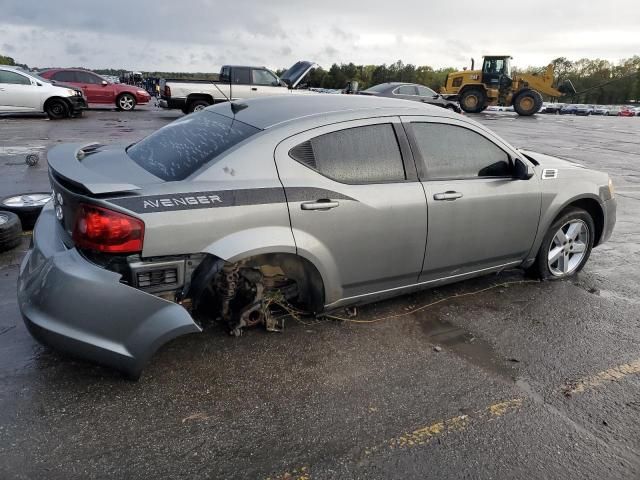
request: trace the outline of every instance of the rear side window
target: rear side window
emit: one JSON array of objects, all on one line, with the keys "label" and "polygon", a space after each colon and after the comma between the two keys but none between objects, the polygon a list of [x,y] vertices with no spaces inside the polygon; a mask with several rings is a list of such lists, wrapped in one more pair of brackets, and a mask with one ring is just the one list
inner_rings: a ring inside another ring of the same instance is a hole
[{"label": "rear side window", "polygon": [[512,172],[510,159],[506,152],[485,137],[469,129],[453,125],[430,123],[411,123],[412,127],[419,150],[426,164],[427,178],[432,179],[491,177],[498,177],[511,176]]},{"label": "rear side window", "polygon": [[76,72],[72,71],[60,71],[53,74],[52,79],[56,81],[65,82],[79,82],[76,78]]},{"label": "rear side window", "polygon": [[290,156],[296,160],[316,170],[323,175],[334,180],[345,183],[379,183],[405,180],[405,172],[395,132],[391,124],[380,124],[347,129],[318,136],[295,147],[290,152]]},{"label": "rear side window", "polygon": [[399,95],[416,95],[418,94],[417,89],[415,86],[406,85],[404,86],[398,87],[398,88],[395,93]]},{"label": "rear side window", "polygon": [[239,121],[208,111],[204,111],[188,115],[164,127],[127,149],[129,157],[146,170],[156,176],[166,181],[176,181],[183,180],[209,162],[215,163],[215,159],[226,151],[260,131],[259,129]]}]

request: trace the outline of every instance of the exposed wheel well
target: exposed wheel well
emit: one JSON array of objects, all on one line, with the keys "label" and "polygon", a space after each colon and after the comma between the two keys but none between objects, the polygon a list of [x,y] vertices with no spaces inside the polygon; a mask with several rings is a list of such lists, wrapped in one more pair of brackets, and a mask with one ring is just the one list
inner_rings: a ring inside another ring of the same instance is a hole
[{"label": "exposed wheel well", "polygon": [[554,221],[558,218],[563,215],[568,208],[575,207],[585,210],[592,218],[594,222],[596,233],[595,231],[594,246],[598,245],[600,242],[604,228],[604,213],[599,203],[595,199],[589,198],[582,198],[574,201],[567,205],[556,217]]},{"label": "exposed wheel well", "polygon": [[[298,286],[300,302],[304,304],[307,311],[317,313],[323,310],[325,297],[324,283],[318,270],[310,261],[300,256],[289,253],[268,253],[245,258],[233,263],[241,264],[245,267],[279,267],[287,278],[295,281]],[[193,274],[191,284],[189,296],[193,296],[194,305],[198,305],[200,296],[211,282],[217,273],[221,271],[226,262],[212,255],[208,255]]]}]

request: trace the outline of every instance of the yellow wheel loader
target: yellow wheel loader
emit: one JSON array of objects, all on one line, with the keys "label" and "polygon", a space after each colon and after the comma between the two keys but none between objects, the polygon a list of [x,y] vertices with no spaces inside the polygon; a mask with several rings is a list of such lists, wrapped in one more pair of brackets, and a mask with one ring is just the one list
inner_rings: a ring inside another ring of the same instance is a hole
[{"label": "yellow wheel loader", "polygon": [[470,113],[479,113],[491,105],[513,106],[518,115],[529,116],[539,111],[543,102],[542,94],[554,97],[559,97],[563,95],[574,95],[576,91],[569,79],[556,87],[553,86],[553,64],[548,65],[545,72],[541,75],[519,74],[512,77],[510,66],[511,56],[484,56],[482,70],[475,70],[473,58],[470,70],[459,71],[448,74],[445,83],[440,92],[449,99],[456,98],[464,111]]}]

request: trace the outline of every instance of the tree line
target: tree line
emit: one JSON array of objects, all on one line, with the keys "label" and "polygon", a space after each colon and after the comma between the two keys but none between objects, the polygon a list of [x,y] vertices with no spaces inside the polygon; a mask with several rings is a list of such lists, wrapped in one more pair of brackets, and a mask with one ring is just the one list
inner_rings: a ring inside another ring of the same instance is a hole
[{"label": "tree line", "polygon": [[[572,61],[564,57],[553,59],[554,75],[557,80],[571,80],[578,92],[577,96],[560,99],[566,102],[604,104],[621,104],[640,101],[640,56],[636,55],[616,62],[600,59],[583,59]],[[447,74],[457,70],[453,68],[443,68],[435,69],[430,66],[419,66],[404,63],[400,60],[394,63],[378,65],[334,64],[327,70],[321,67],[312,69],[306,83],[311,87],[333,89],[344,89],[348,81],[357,81],[361,90],[380,83],[391,82],[405,82],[422,84],[437,91],[444,85]],[[217,79],[217,73],[146,72],[142,72],[145,76],[159,78],[198,78]],[[13,58],[0,55],[0,64],[15,65],[28,68],[25,64],[17,64]],[[97,73],[120,76],[126,69],[99,69]],[[524,73],[542,73],[546,66],[532,67],[516,70]],[[284,73],[283,69],[276,73]]]}]

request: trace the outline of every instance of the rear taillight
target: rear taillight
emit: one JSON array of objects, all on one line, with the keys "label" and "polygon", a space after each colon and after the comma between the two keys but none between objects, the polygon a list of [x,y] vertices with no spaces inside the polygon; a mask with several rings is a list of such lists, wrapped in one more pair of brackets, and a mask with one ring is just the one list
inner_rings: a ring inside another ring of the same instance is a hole
[{"label": "rear taillight", "polygon": [[77,247],[103,252],[114,253],[132,253],[141,252],[143,248],[144,230],[144,223],[138,219],[122,213],[113,211],[105,208],[91,205],[81,204],[76,219],[73,234],[73,239]]},{"label": "rear taillight", "polygon": [[166,97],[170,97],[171,95],[171,90],[169,86],[167,85],[166,84],[164,90],[164,94]]}]

